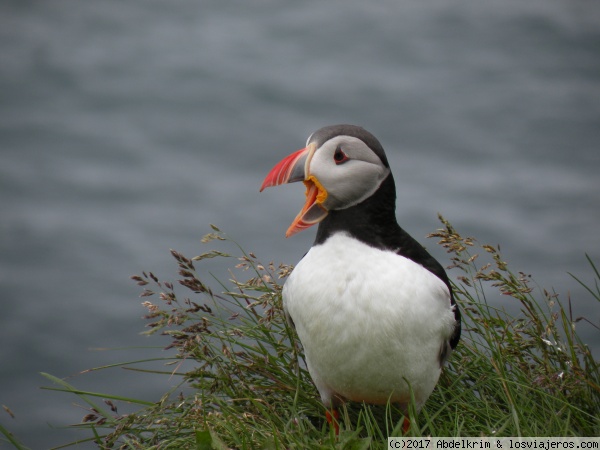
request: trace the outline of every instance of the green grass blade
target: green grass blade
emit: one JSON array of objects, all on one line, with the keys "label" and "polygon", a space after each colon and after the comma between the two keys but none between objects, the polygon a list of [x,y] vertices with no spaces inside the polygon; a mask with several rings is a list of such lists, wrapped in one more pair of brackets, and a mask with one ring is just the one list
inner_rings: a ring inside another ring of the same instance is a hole
[{"label": "green grass blade", "polygon": [[7,441],[11,444],[18,450],[31,450],[18,441],[16,437],[1,424],[0,425],[0,433],[6,437]]},{"label": "green grass blade", "polygon": [[80,397],[92,407],[106,417],[110,416],[110,414],[107,410],[95,403],[87,399],[87,397],[96,397],[104,399],[116,400],[147,406],[154,406],[156,402],[151,402],[122,396],[84,391],[78,389],[61,379],[46,373],[42,373],[40,374],[53,382],[63,387],[62,388],[42,387],[42,389],[47,390],[72,393]]}]

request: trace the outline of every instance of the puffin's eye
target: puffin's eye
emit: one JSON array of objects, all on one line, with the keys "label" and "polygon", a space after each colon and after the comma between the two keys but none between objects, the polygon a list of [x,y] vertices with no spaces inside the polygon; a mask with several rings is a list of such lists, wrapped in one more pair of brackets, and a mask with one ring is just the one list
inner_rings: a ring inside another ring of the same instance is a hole
[{"label": "puffin's eye", "polygon": [[346,154],[342,151],[340,147],[338,147],[335,151],[333,158],[336,164],[338,164],[338,165],[343,163],[349,159]]}]

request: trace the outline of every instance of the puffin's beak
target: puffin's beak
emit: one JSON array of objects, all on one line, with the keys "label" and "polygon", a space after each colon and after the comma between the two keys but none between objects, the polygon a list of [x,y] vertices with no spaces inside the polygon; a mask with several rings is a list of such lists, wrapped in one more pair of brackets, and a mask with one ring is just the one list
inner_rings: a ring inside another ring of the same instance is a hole
[{"label": "puffin's beak", "polygon": [[310,163],[317,146],[313,143],[306,147],[297,151],[285,158],[276,165],[273,168],[265,178],[260,189],[261,193],[266,187],[277,186],[283,184],[303,181],[306,187],[306,201],[302,209],[288,229],[285,237],[289,237],[321,221],[328,214],[328,210],[322,204],[327,197],[327,192],[314,176],[310,174],[309,169]]}]

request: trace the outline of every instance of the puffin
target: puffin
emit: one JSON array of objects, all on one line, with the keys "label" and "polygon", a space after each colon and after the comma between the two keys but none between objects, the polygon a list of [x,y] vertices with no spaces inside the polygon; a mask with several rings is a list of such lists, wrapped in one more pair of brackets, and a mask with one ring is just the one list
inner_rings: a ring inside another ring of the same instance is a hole
[{"label": "puffin", "polygon": [[372,404],[397,403],[404,415],[403,430],[406,435],[410,427],[407,411],[412,395],[418,412],[435,388],[445,362],[460,340],[461,316],[447,275],[442,265],[399,225],[396,219],[396,187],[384,149],[375,136],[360,126],[341,124],[323,127],[309,136],[305,147],[284,158],[266,176],[260,189],[302,181],[307,189],[305,204],[286,232],[287,238],[318,223],[315,241],[311,248],[294,268],[283,286],[282,297],[285,316],[296,331],[303,348],[306,366],[326,409],[326,419],[339,434],[339,406],[348,401]]}]

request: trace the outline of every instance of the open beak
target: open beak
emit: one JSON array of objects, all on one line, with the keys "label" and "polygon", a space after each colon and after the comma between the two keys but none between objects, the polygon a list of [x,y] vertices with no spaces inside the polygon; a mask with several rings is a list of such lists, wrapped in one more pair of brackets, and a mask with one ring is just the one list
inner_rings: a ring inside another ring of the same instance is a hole
[{"label": "open beak", "polygon": [[303,181],[306,187],[306,201],[302,209],[291,224],[286,233],[287,238],[323,220],[329,211],[322,205],[327,197],[327,192],[315,177],[309,173],[309,169],[310,163],[317,146],[313,143],[304,148],[297,151],[285,158],[276,165],[273,168],[265,178],[260,189],[261,193],[267,187],[296,182]]}]

